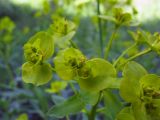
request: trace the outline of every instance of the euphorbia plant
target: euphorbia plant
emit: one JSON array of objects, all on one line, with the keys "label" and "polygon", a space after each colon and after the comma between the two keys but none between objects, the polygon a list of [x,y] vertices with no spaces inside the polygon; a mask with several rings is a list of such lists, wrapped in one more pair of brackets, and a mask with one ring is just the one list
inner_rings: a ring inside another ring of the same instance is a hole
[{"label": "euphorbia plant", "polygon": [[[51,84],[51,89],[46,90],[46,91],[55,93],[62,89],[65,89],[67,83],[69,83],[75,94],[66,100],[56,104],[46,113],[50,116],[53,116],[59,118],[66,116],[68,118],[68,114],[75,114],[80,111],[87,115],[89,120],[94,120],[98,112],[105,114],[109,120],[158,120],[160,116],[160,77],[154,74],[149,74],[141,65],[136,62],[132,61],[134,59],[149,52],[154,51],[159,53],[159,41],[160,37],[157,33],[153,35],[140,30],[137,32],[130,32],[134,40],[134,44],[126,50],[113,62],[108,61],[108,55],[111,49],[112,43],[115,38],[117,31],[121,26],[128,25],[132,24],[131,20],[131,14],[116,8],[113,17],[99,16],[100,18],[109,20],[108,18],[115,23],[115,30],[112,35],[110,40],[105,49],[105,58],[94,58],[90,59],[81,52],[77,47],[72,40],[71,40],[75,33],[75,24],[65,19],[60,18],[45,31],[37,33],[24,45],[24,54],[27,62],[23,64],[22,69],[22,78],[24,82],[34,84],[38,86],[48,83],[52,78],[52,71],[56,73],[61,80],[65,81],[65,83],[56,82]],[[144,43],[146,48],[132,56],[128,57],[122,63],[121,61],[130,50],[137,46],[142,46]],[[111,91],[115,89],[119,91],[121,96],[125,102],[123,104],[121,99],[117,98],[117,96]],[[55,46],[58,50],[53,58],[53,67],[47,60],[53,57],[54,50]],[[101,101],[106,103],[100,107],[98,106]],[[73,82],[79,85],[80,89],[74,86]],[[122,69],[122,77],[116,73],[121,73]],[[92,106],[90,110],[87,106],[89,105]]]}]

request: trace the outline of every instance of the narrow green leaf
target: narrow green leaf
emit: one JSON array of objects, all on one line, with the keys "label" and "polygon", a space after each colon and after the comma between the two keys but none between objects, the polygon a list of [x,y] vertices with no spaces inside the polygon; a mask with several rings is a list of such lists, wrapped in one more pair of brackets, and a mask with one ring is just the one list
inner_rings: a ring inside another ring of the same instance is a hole
[{"label": "narrow green leaf", "polygon": [[80,95],[78,94],[76,95],[75,95],[71,97],[67,100],[61,103],[55,105],[48,111],[48,115],[51,116],[58,117],[56,118],[61,118],[65,116],[70,114],[74,114],[81,111],[85,106],[84,102],[82,101]]},{"label": "narrow green leaf", "polygon": [[117,113],[121,110],[122,106],[122,104],[120,100],[120,96],[119,98],[118,95],[114,94],[111,90],[108,89],[103,92],[104,94],[105,109],[105,115],[109,118],[111,119],[109,120],[115,120]]},{"label": "narrow green leaf", "polygon": [[59,95],[53,94],[51,97],[53,102],[56,104],[59,104],[64,102],[65,100],[65,98]]},{"label": "narrow green leaf", "polygon": [[81,96],[83,101],[84,101],[85,104],[95,105],[98,100],[99,94],[100,93],[94,93],[82,90],[81,89],[80,94]]},{"label": "narrow green leaf", "polygon": [[116,23],[117,22],[115,18],[111,16],[98,15],[100,16],[97,17],[101,17],[99,18],[109,21],[115,22]]}]

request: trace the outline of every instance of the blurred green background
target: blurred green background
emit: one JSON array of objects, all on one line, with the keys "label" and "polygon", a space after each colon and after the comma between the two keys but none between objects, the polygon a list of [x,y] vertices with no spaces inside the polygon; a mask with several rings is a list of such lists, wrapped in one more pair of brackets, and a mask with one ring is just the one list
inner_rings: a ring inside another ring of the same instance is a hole
[{"label": "blurred green background", "polygon": [[[0,0],[0,120],[21,120],[26,120],[25,116],[27,115],[29,120],[56,120],[56,118],[49,118],[46,114],[47,110],[55,103],[55,99],[64,99],[62,98],[55,98],[56,94],[50,94],[45,91],[49,86],[50,83],[44,86],[36,87],[30,84],[26,84],[22,82],[21,77],[21,66],[24,62],[23,50],[23,46],[28,39],[37,32],[42,30],[46,30],[49,26],[54,20],[53,18],[59,16],[64,17],[68,19],[73,21],[77,26],[77,32],[73,40],[84,54],[89,58],[101,56],[99,38],[98,28],[97,9],[97,5],[96,0]],[[129,12],[134,11],[133,19],[139,23],[141,28],[152,33],[160,31],[160,12],[160,0],[100,0],[100,8],[101,14],[106,15],[111,15],[113,7],[121,7]],[[120,53],[133,43],[132,37],[128,34],[128,30],[136,30],[137,27],[124,27],[119,30],[110,55],[110,61],[112,61],[120,55]],[[142,64],[149,72],[154,73],[160,74],[160,60],[158,55],[154,53],[150,53],[141,57],[136,60]],[[102,36],[103,38],[104,45],[106,44],[112,32],[113,28],[113,23],[106,21],[102,20],[103,32]],[[74,93],[67,87],[64,91],[61,92],[63,97],[66,98]],[[86,118],[80,114],[71,116],[70,117],[74,120],[80,120]],[[57,79],[54,75],[53,81]]]}]

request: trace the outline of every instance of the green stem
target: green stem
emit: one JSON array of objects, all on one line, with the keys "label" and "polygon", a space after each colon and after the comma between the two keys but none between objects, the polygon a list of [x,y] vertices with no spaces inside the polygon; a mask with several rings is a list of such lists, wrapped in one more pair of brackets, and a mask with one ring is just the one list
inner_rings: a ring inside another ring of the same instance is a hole
[{"label": "green stem", "polygon": [[115,39],[118,29],[118,27],[116,27],[110,38],[106,48],[105,50],[105,54],[104,58],[107,59],[108,59],[109,52],[111,48],[113,40]]},{"label": "green stem", "polygon": [[115,67],[120,60],[122,58],[123,58],[124,55],[138,44],[136,43],[134,44],[123,52],[122,53],[117,59],[114,63],[113,66]]},{"label": "green stem", "polygon": [[125,61],[126,62],[120,65],[123,65],[136,58],[148,53],[152,51],[152,49],[148,48],[150,49],[147,49],[138,53],[135,55],[129,58]]},{"label": "green stem", "polygon": [[[98,17],[98,21],[99,35],[99,39],[100,45],[101,55],[102,59],[104,57],[103,44],[102,30],[102,22],[100,17]],[[97,15],[99,16],[101,14],[100,11],[100,6],[99,2],[100,4],[99,0],[97,0]]]},{"label": "green stem", "polygon": [[126,62],[130,61],[138,57],[148,53],[152,51],[150,48],[145,50],[141,52],[140,52],[137,54],[129,58],[128,58]]},{"label": "green stem", "polygon": [[69,40],[71,46],[74,48],[78,49],[77,45],[71,40]]},{"label": "green stem", "polygon": [[98,105],[101,100],[102,96],[102,91],[100,91],[97,103],[93,106],[89,115],[89,119],[87,120],[95,120],[96,113]]},{"label": "green stem", "polygon": [[77,94],[77,91],[74,86],[73,83],[69,82],[69,84],[74,93]]}]

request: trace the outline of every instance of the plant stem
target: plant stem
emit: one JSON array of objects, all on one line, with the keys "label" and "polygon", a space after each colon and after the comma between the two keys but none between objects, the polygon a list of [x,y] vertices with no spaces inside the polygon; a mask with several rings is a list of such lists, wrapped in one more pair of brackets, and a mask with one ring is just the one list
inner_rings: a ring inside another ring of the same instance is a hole
[{"label": "plant stem", "polygon": [[113,66],[115,67],[120,60],[122,58],[123,58],[124,55],[138,44],[136,43],[134,44],[128,48],[123,52],[122,53],[117,59],[114,63]]},{"label": "plant stem", "polygon": [[77,94],[77,91],[74,86],[73,83],[69,82],[69,84],[74,93]]},{"label": "plant stem", "polygon": [[71,40],[69,40],[71,46],[74,48],[78,49],[77,45]]},{"label": "plant stem", "polygon": [[129,58],[128,58],[126,62],[130,61],[138,57],[148,53],[152,51],[150,48],[145,50],[141,52],[140,52],[137,54]]},{"label": "plant stem", "polygon": [[89,119],[87,120],[95,120],[96,113],[98,105],[101,100],[102,96],[102,91],[100,91],[97,103],[93,106],[89,115]]},{"label": "plant stem", "polygon": [[126,62],[120,65],[123,65],[136,58],[148,53],[152,51],[152,49],[148,48],[150,49],[147,49],[138,53],[135,55],[129,58],[125,61]]},{"label": "plant stem", "polygon": [[107,45],[106,49],[105,50],[105,54],[104,58],[107,59],[108,59],[109,52],[111,48],[113,40],[115,39],[117,31],[118,31],[118,27],[117,26],[114,30],[114,31],[111,36]]},{"label": "plant stem", "polygon": [[[102,59],[104,57],[103,44],[102,30],[102,23],[101,18],[98,17],[98,21],[99,35],[99,39],[100,45],[101,55]],[[101,14],[100,11],[100,4],[99,0],[97,0],[97,15],[99,16]]]}]

